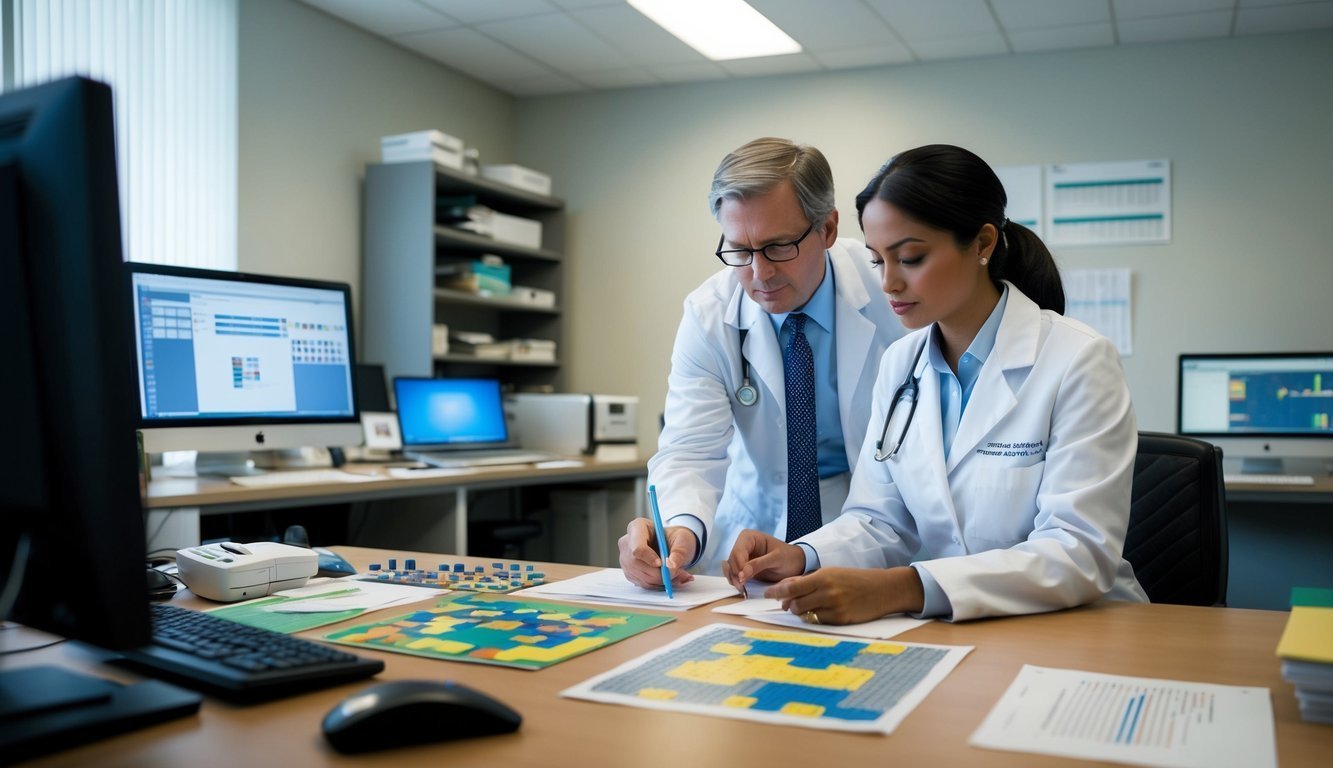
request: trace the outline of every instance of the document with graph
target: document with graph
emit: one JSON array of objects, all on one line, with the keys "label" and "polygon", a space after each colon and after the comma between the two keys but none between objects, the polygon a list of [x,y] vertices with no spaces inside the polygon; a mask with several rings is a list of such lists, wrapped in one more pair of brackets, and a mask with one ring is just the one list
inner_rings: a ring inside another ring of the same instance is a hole
[{"label": "document with graph", "polygon": [[971,738],[972,746],[1150,766],[1228,768],[1277,768],[1277,754],[1269,689],[1120,676],[1026,665]]}]

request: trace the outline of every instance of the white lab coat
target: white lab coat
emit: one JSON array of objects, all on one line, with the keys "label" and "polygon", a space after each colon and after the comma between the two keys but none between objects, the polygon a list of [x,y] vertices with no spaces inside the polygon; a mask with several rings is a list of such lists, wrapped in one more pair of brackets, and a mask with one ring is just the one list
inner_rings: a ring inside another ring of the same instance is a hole
[{"label": "white lab coat", "polygon": [[1148,600],[1122,553],[1128,523],[1137,436],[1133,407],[1114,345],[1083,324],[1044,310],[1011,285],[992,353],[982,367],[947,457],[943,454],[939,378],[924,354],[915,368],[921,386],[914,420],[897,456],[881,463],[873,459],[886,409],[930,329],[923,329],[896,343],[884,356],[875,391],[871,428],[852,478],[848,502],[838,520],[800,540],[815,548],[821,566],[888,567],[907,564],[921,550],[918,565],[934,578],[951,602],[954,620],[1049,611],[1090,602],[1103,597],[1140,601]]},{"label": "white lab coat", "polygon": [[[665,522],[678,513],[694,515],[705,524],[705,549],[692,571],[717,574],[741,529],[751,528],[783,536],[786,528],[787,454],[783,355],[769,315],[743,292],[731,267],[722,269],[687,297],[674,348],[659,450],[648,463],[650,481],[655,485]],[[874,382],[882,352],[904,332],[879,286],[870,251],[859,241],[839,238],[829,250],[836,295],[834,326],[839,412],[850,467],[854,467],[867,427]],[[750,380],[760,393],[756,405],[743,407],[735,397],[742,378],[738,328],[746,328],[745,355],[750,364]],[[831,491],[825,483],[822,510],[825,523],[837,516],[846,495],[846,484]]]}]

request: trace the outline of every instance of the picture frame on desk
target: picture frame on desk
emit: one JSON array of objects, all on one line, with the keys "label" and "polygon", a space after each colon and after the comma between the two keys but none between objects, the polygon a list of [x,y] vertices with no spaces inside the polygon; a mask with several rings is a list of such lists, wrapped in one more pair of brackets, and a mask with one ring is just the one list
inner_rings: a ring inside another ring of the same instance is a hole
[{"label": "picture frame on desk", "polygon": [[397,451],[402,449],[402,443],[400,429],[396,414],[389,412],[361,412],[361,421],[363,428],[365,448],[369,451]]}]

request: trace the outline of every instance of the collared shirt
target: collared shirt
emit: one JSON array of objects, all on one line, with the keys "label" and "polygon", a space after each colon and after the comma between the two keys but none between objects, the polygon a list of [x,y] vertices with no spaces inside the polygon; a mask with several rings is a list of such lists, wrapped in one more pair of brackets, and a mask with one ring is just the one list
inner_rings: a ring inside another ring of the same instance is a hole
[{"label": "collared shirt", "polygon": [[[823,479],[848,472],[849,467],[839,411],[834,333],[836,293],[831,260],[826,253],[826,266],[824,279],[804,306],[792,311],[804,313],[808,318],[804,330],[812,351],[814,362],[817,436],[817,456],[819,477]],[[769,315],[781,349],[785,350],[792,333],[784,324],[789,313]]]}]

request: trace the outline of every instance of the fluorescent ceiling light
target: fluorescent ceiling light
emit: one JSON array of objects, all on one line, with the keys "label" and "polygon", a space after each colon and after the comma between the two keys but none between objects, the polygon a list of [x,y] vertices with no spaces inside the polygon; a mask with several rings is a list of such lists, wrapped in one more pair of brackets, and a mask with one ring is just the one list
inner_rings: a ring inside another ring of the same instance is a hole
[{"label": "fluorescent ceiling light", "polygon": [[629,4],[669,32],[708,58],[714,60],[726,60],[797,53],[802,50],[801,45],[743,0],[628,0]]}]

